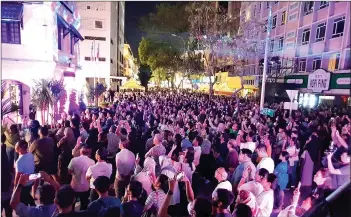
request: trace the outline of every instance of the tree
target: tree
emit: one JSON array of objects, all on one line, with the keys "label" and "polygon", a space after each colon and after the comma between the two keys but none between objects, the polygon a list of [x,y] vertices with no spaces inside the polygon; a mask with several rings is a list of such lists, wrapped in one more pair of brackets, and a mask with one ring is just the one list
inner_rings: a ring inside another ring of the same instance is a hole
[{"label": "tree", "polygon": [[152,76],[152,74],[149,66],[142,64],[141,64],[139,68],[139,72],[138,75],[140,82],[143,87],[145,87],[145,91],[149,90],[148,89],[148,83]]},{"label": "tree", "polygon": [[[175,3],[177,4],[162,3],[156,6],[156,13],[151,13],[146,16],[141,18],[140,23],[140,29],[147,34],[146,35],[139,44],[139,48],[138,50],[141,63],[149,66],[153,72],[159,68],[158,72],[162,72],[166,71],[166,79],[174,86],[175,75],[182,66],[183,61],[181,57],[185,50],[185,40],[187,42],[189,25],[188,17],[189,15],[185,9],[186,7],[186,3]],[[184,36],[180,39],[179,37],[172,37],[175,34]],[[159,78],[161,76],[155,76]]]},{"label": "tree", "polygon": [[176,49],[168,43],[163,41],[154,41],[144,38],[139,44],[138,50],[139,56],[141,63],[150,67],[153,72],[162,67],[162,70],[166,70],[167,74],[167,80],[171,81],[173,88],[175,73],[179,66],[180,57],[181,53]]},{"label": "tree", "polygon": [[65,86],[63,80],[63,79],[58,80],[52,79],[49,86],[50,89],[53,101],[53,114],[54,112],[53,118],[54,124],[56,121],[56,119],[58,114],[58,110],[57,105],[61,98],[65,96],[65,91],[66,93]]},{"label": "tree", "polygon": [[188,78],[190,80],[192,75],[202,75],[204,72],[204,62],[202,58],[202,54],[201,52],[197,52],[193,50],[190,50],[186,52],[182,59],[183,63],[182,66],[183,78],[180,84],[178,85],[182,85],[184,81],[184,78]]},{"label": "tree", "polygon": [[240,15],[236,16],[228,15],[226,10],[219,6],[215,7],[212,2],[194,2],[189,4],[187,10],[190,14],[189,18],[190,26],[190,32],[197,42],[199,47],[204,50],[205,70],[205,74],[209,77],[210,83],[210,97],[213,92],[213,85],[212,76],[214,76],[217,70],[229,65],[232,65],[236,73],[242,72],[242,68],[248,57],[258,50],[257,47],[262,42],[253,38],[259,34],[255,33],[261,30],[261,24],[253,20],[242,20],[240,26],[236,25]]},{"label": "tree", "polygon": [[167,74],[166,70],[160,67],[152,71],[152,75],[151,80],[155,81],[155,82],[159,87],[161,83],[161,82],[167,80]]},{"label": "tree", "polygon": [[106,86],[102,83],[97,82],[95,86],[95,89],[93,84],[87,83],[87,90],[88,90],[86,94],[87,99],[93,102],[103,94],[106,90]]},{"label": "tree", "polygon": [[[49,116],[49,110],[50,106],[52,106],[54,102],[54,98],[53,97],[50,89],[51,81],[50,79],[45,79],[43,78],[39,80],[34,80],[34,85],[32,89],[31,100],[34,105],[41,111],[41,116],[42,124],[44,124],[48,122]],[[47,114],[47,118],[45,121],[45,110]]]},{"label": "tree", "polygon": [[5,81],[1,81],[1,120],[6,115],[16,111],[18,110],[18,106],[12,103],[7,91],[8,90],[7,85]]}]

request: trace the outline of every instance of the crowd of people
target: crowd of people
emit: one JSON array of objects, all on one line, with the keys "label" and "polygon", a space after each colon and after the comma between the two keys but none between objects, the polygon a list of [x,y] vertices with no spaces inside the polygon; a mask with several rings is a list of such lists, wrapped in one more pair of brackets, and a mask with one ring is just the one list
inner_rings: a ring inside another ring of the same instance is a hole
[{"label": "crowd of people", "polygon": [[11,217],[15,212],[18,217],[94,217],[145,217],[149,216],[238,217],[277,217],[300,216],[313,211],[313,207],[324,198],[350,180],[350,143],[351,121],[344,108],[321,106],[315,109],[299,109],[289,114],[280,103],[269,106],[276,111],[274,117],[262,115],[255,99],[242,99],[235,97],[211,96],[204,94],[168,90],[143,93],[118,93],[108,108],[93,108],[78,112],[63,113],[57,123],[50,126],[40,125],[32,114],[26,128],[16,125],[4,126],[1,138],[1,207],[5,217]]}]

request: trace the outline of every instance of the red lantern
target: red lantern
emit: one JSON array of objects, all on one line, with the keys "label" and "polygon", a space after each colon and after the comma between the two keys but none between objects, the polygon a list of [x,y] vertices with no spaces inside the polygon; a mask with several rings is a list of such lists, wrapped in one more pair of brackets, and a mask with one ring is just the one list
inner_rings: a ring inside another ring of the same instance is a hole
[{"label": "red lantern", "polygon": [[348,96],[341,96],[342,99],[344,103],[346,103],[348,99]]}]

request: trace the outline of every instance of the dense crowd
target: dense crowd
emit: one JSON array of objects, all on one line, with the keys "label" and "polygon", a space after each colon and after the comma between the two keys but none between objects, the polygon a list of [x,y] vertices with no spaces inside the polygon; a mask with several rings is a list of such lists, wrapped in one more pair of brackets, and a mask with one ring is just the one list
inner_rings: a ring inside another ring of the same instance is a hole
[{"label": "dense crowd", "polygon": [[313,206],[350,180],[350,119],[344,108],[319,107],[315,109],[301,109],[294,111],[291,116],[280,104],[269,105],[275,112],[274,117],[262,115],[255,99],[215,96],[209,99],[209,95],[175,91],[144,93],[117,93],[109,107],[90,109],[80,112],[63,113],[60,120],[52,126],[40,125],[32,113],[25,124],[5,126],[1,139],[2,144],[1,161],[1,207],[6,217],[12,216],[13,210],[19,217],[74,217],[78,216],[115,217],[179,216],[208,217],[235,217],[300,216],[313,211]]}]

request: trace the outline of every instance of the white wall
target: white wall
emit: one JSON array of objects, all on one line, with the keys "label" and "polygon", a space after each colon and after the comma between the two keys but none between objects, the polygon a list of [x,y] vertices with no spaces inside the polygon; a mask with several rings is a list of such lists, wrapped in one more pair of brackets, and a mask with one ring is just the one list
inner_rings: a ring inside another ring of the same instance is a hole
[{"label": "white wall", "polygon": [[[100,37],[105,37],[106,41],[95,40],[96,49],[95,50],[95,54],[96,56],[97,47],[99,43],[99,57],[102,57],[106,58],[106,61],[99,61],[97,64],[91,61],[85,61],[84,58],[87,57],[91,57],[91,48],[93,40],[88,40],[86,39],[80,43],[80,63],[82,67],[81,71],[83,71],[86,77],[94,77],[94,75],[97,77],[104,78],[109,77],[110,73],[110,57],[110,31],[111,21],[110,17],[111,7],[111,2],[77,2],[82,23],[81,24],[80,32],[83,37],[87,36]],[[102,21],[103,23],[102,29],[95,28],[95,21],[97,20]]]},{"label": "white wall", "polygon": [[[52,48],[53,47],[54,27],[54,16],[51,9],[50,2],[46,2],[43,4],[24,4],[23,19],[23,28],[20,33],[21,35],[21,44],[10,44],[2,43],[2,59],[16,59],[23,60],[21,59],[32,60],[53,60],[53,56],[54,52]],[[47,26],[43,26],[45,23]],[[57,49],[57,43],[56,46]]]}]

